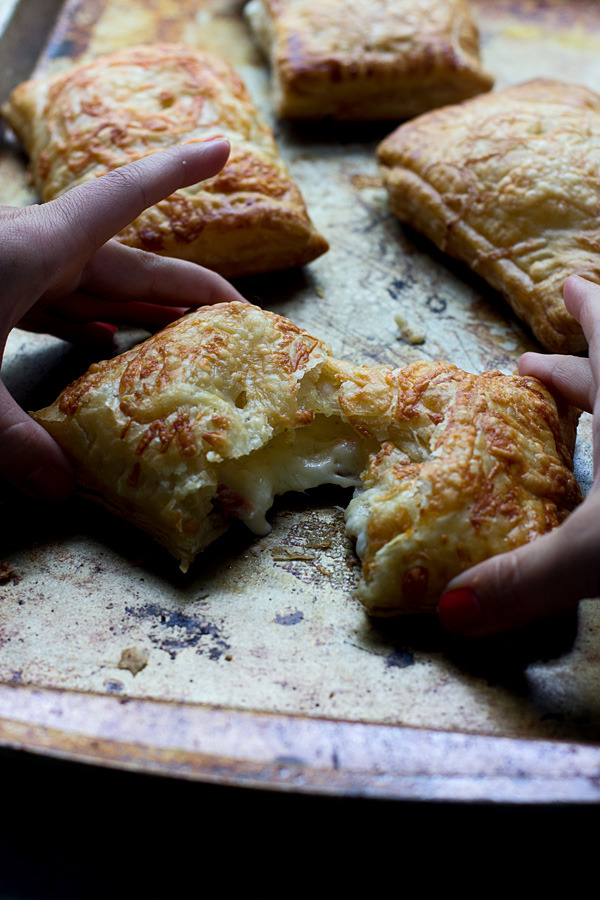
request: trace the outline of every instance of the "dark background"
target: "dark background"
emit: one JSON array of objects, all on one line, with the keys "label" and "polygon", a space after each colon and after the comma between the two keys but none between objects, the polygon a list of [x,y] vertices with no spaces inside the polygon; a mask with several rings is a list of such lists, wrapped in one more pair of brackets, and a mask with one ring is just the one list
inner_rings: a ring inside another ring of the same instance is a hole
[{"label": "dark background", "polygon": [[255,898],[424,897],[468,894],[496,898],[500,889],[520,897],[545,891],[556,897],[561,885],[570,895],[597,894],[598,810],[596,806],[511,806],[410,803],[352,798],[320,797],[217,786],[124,772],[5,750],[0,753],[0,896],[4,900],[59,900],[107,898],[251,897]]}]

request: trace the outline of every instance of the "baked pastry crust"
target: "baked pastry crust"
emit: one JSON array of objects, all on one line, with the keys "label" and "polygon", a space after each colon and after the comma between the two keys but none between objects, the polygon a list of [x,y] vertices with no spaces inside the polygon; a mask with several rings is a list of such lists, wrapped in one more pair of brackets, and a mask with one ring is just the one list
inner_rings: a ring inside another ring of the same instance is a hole
[{"label": "baked pastry crust", "polygon": [[347,528],[364,563],[358,595],[371,614],[431,611],[446,581],[474,563],[530,540],[558,525],[581,498],[572,470],[575,418],[560,419],[553,399],[536,379],[490,373],[471,375],[447,363],[414,363],[404,368],[358,366],[333,358],[327,345],[282,317],[245,303],[204,306],[120,357],[97,364],[64,391],[54,404],[34,415],[73,459],[80,491],[149,532],[188,568],[195,556],[239,518],[260,535],[270,530],[265,516],[276,494],[331,483],[360,488],[347,510]]},{"label": "baked pastry crust", "polygon": [[350,120],[405,119],[438,106],[456,102],[491,88],[494,80],[480,65],[478,32],[466,0],[295,0],[250,0],[245,9],[245,14],[258,41],[271,64],[274,105],[279,116],[294,118],[332,118]]},{"label": "baked pastry crust", "polygon": [[600,283],[600,180],[600,96],[585,87],[544,78],[487,94],[422,116],[399,127],[379,145],[378,151],[393,212],[403,221],[423,233],[442,250],[463,261],[501,293],[545,348],[554,352],[579,352],[587,346],[580,325],[567,313],[562,297],[563,283],[569,274],[578,273]]},{"label": "baked pastry crust", "polygon": [[30,156],[33,181],[43,201],[54,199],[70,188],[155,151],[177,144],[223,136],[231,140],[230,160],[218,175],[200,184],[181,189],[143,213],[117,237],[124,243],[161,254],[192,260],[231,277],[304,265],[329,248],[310,220],[302,197],[279,154],[271,131],[261,119],[241,78],[225,59],[181,44],[155,44],[129,48],[75,67],[66,72],[25,82],[17,87],[2,110]]},{"label": "baked pastry crust", "polygon": [[577,417],[572,410],[561,423],[553,400],[537,379],[503,375],[495,370],[474,376],[446,363],[416,363],[388,375],[396,399],[394,416],[401,432],[370,457],[363,479],[363,491],[356,494],[346,512],[348,533],[357,539],[357,551],[364,565],[357,595],[372,615],[433,611],[446,584],[460,572],[489,557],[516,548],[559,525],[582,497],[571,469]]},{"label": "baked pastry crust", "polygon": [[86,374],[66,388],[54,404],[34,416],[67,451],[75,463],[80,490],[154,535],[187,568],[196,554],[227,528],[231,519],[243,514],[244,501],[219,473],[226,462],[241,459],[257,451],[282,432],[311,421],[312,413],[304,404],[329,348],[285,319],[242,302],[208,306],[181,319],[133,349],[113,359],[92,365]]}]

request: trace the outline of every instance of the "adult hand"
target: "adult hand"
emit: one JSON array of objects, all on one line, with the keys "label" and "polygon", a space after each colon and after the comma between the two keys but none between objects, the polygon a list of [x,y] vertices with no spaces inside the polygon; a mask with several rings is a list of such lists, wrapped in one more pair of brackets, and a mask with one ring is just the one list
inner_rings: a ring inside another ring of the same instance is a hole
[{"label": "adult hand", "polygon": [[513,628],[575,606],[580,599],[600,595],[600,397],[600,287],[579,276],[571,276],[564,284],[564,298],[567,309],[582,326],[589,345],[589,358],[525,353],[519,363],[519,374],[535,376],[574,405],[593,414],[593,444],[594,480],[590,493],[583,503],[555,530],[518,549],[489,559],[460,574],[449,583],[439,603],[438,613],[441,624],[453,632],[471,636],[481,636]]},{"label": "adult hand", "polygon": [[[53,202],[20,208],[0,207],[0,275],[3,297],[0,307],[0,361],[9,332],[15,326],[45,332],[73,341],[108,340],[118,324],[142,325],[154,331],[182,315],[191,307],[222,301],[244,300],[222,277],[193,263],[163,257],[126,246],[111,238],[146,209],[180,188],[215,175],[227,161],[230,146],[224,138],[206,142],[191,143],[156,153],[69,191]],[[72,489],[72,465],[52,438],[18,406],[0,381],[0,477],[31,495],[62,500]]]}]

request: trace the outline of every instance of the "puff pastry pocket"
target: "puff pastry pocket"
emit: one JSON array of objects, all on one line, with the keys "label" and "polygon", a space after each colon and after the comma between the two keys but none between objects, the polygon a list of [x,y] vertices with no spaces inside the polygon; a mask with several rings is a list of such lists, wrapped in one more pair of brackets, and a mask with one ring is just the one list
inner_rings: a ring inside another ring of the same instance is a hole
[{"label": "puff pastry pocket", "polygon": [[350,120],[404,119],[445,104],[454,103],[491,88],[494,79],[480,65],[478,31],[465,0],[307,0],[250,0],[244,11],[257,40],[271,64],[274,105],[279,116],[294,118],[332,118]]},{"label": "puff pastry pocket", "polygon": [[146,211],[118,236],[123,243],[166,255],[192,260],[231,277],[298,266],[310,262],[328,249],[327,241],[313,227],[298,187],[291,178],[279,154],[271,130],[262,122],[242,80],[226,60],[181,44],[160,44],[129,48],[48,77],[31,80],[18,86],[2,110],[30,156],[33,181],[43,201],[51,200],[72,187],[140,157],[172,145],[223,135],[231,141],[231,157],[222,172],[210,180],[181,190]]},{"label": "puff pastry pocket", "polygon": [[600,179],[600,96],[583,87],[554,80],[541,79],[468,100],[461,104],[434,111],[401,126],[380,144],[378,151],[393,212],[403,221],[426,235],[442,250],[463,261],[501,293],[543,346],[553,352],[579,352],[587,346],[580,325],[566,312],[561,293],[566,276],[578,272],[600,283]]},{"label": "puff pastry pocket", "polygon": [[494,371],[478,375],[468,374],[447,363],[415,363],[388,376],[396,396],[395,415],[399,435],[394,442],[385,442],[378,453],[371,456],[363,478],[363,490],[352,499],[346,512],[348,532],[357,539],[357,551],[363,562],[363,575],[357,595],[373,615],[434,611],[442,590],[451,578],[482,560],[525,544],[561,523],[582,498],[572,471],[572,456],[578,412],[573,410],[561,421],[552,397],[536,379],[506,376]]},{"label": "puff pastry pocket", "polygon": [[34,415],[73,459],[80,491],[151,534],[188,568],[195,556],[239,519],[258,535],[271,530],[265,516],[277,494],[331,484],[358,488],[347,510],[347,532],[355,538],[364,568],[357,594],[372,614],[430,611],[446,581],[473,563],[528,541],[559,524],[581,497],[571,467],[576,420],[559,418],[554,401],[537,380],[490,373],[472,376],[446,363],[416,363],[402,369],[358,366],[332,358],[327,345],[282,317],[245,303],[204,306],[118,358],[97,364],[64,391],[54,404]]},{"label": "puff pastry pocket", "polygon": [[265,516],[277,494],[333,482],[346,486],[358,484],[367,458],[352,429],[329,417],[335,386],[320,375],[329,347],[284,318],[242,302],[202,307],[119,357],[93,365],[85,375],[68,387],[53,405],[34,416],[69,454],[75,465],[80,491],[150,533],[188,568],[195,556],[238,519],[256,533],[265,535],[270,529]]}]

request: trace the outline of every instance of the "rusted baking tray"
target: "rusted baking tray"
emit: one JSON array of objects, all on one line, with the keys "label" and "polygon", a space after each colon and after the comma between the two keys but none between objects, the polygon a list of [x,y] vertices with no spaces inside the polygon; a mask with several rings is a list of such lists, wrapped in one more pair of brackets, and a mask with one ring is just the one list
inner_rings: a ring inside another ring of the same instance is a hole
[{"label": "rusted baking tray", "polygon": [[[0,602],[0,745],[117,767],[221,783],[338,795],[506,802],[597,802],[600,796],[600,619],[596,600],[582,602],[578,615],[485,641],[468,643],[446,634],[429,618],[371,623],[353,596],[358,566],[342,528],[346,493],[326,490],[281,500],[273,513],[273,533],[260,540],[240,531],[220,542],[185,575],[145,535],[76,500],[57,510],[39,507],[12,496],[3,497]],[[446,359],[470,371],[514,371],[519,354],[536,345],[494,292],[393,220],[378,180],[373,149],[387,131],[383,126],[288,125],[272,122],[280,148],[301,188],[313,220],[330,241],[330,251],[306,269],[239,281],[241,292],[330,341],[334,354],[357,362],[405,364],[417,359]],[[135,43],[178,39],[225,53],[240,70],[264,115],[271,121],[267,71],[243,24],[240,1],[71,0],[62,6],[30,1],[5,5],[2,60],[19,59],[29,50],[28,70],[64,67],[76,59]],[[482,35],[482,58],[500,86],[545,74],[600,87],[600,5],[586,2],[472,0]],[[10,337],[3,368],[6,383],[26,409],[42,406],[89,363],[85,350],[16,330]],[[0,201],[19,204],[36,200],[27,183],[24,157],[7,133],[0,158]],[[575,465],[584,489],[591,483],[590,417],[583,416]],[[48,41],[33,47],[22,16],[27,8],[46,22]],[[424,332],[424,343],[410,343],[398,320]],[[3,93],[25,74],[5,65]]]}]

